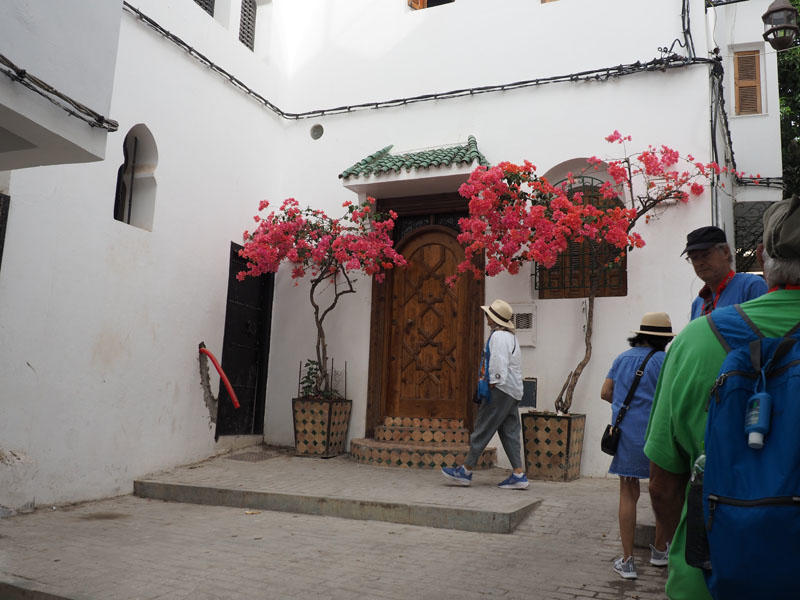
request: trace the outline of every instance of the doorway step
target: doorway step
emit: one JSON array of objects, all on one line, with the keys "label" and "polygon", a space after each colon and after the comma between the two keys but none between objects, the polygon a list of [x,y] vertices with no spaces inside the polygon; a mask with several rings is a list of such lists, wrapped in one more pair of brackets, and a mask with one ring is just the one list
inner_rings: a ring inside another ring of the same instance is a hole
[{"label": "doorway step", "polygon": [[[383,425],[376,427],[374,439],[363,438],[350,440],[350,454],[358,463],[391,467],[428,469],[463,464],[469,449],[469,433],[461,419],[394,417],[385,417]],[[479,469],[494,467],[496,460],[496,448],[487,446],[475,467]]]}]

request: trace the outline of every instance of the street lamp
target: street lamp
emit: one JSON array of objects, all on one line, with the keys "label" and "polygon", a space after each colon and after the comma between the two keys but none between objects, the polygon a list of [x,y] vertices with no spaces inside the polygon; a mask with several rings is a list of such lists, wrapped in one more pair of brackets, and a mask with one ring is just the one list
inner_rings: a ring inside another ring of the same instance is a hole
[{"label": "street lamp", "polygon": [[767,10],[762,16],[765,28],[763,39],[769,43],[775,50],[784,50],[792,46],[798,34],[798,12],[788,0],[776,0],[770,4]]}]

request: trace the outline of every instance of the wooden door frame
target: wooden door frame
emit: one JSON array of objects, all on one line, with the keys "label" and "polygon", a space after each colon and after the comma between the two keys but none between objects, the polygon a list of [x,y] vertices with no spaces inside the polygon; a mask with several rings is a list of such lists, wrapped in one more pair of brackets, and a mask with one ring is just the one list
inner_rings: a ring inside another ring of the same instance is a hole
[{"label": "wooden door frame", "polygon": [[[371,302],[368,382],[365,433],[366,437],[373,437],[375,429],[387,415],[388,393],[388,383],[384,366],[390,355],[390,309],[395,273],[389,272],[383,283],[377,283],[373,278]],[[395,211],[399,217],[434,215],[468,210],[468,201],[455,192],[443,194],[382,199],[378,199],[376,209],[380,212]],[[483,344],[483,320],[476,311],[475,318],[470,322],[468,354],[474,358],[468,367],[470,380],[477,381],[481,348]],[[476,308],[483,303],[485,288],[484,277],[477,281],[469,274],[463,274],[469,281],[468,296],[478,298]],[[471,429],[475,419],[476,405],[465,398],[467,416],[465,426]],[[399,247],[418,232],[413,231],[394,243]],[[458,234],[453,230],[454,237]]]}]

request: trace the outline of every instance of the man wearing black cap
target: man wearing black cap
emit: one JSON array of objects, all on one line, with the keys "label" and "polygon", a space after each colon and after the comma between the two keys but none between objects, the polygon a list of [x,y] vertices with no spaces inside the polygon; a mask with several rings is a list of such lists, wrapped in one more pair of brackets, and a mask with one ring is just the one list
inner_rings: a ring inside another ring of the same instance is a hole
[{"label": "man wearing black cap", "polygon": [[691,319],[708,314],[716,308],[744,302],[766,293],[767,288],[763,278],[757,275],[748,273],[735,273],[732,268],[733,256],[728,245],[724,231],[714,226],[705,226],[690,232],[687,237],[687,244],[682,253],[687,255],[686,260],[691,263],[698,277],[705,283],[691,305]]},{"label": "man wearing black cap", "polygon": [[[702,571],[687,564],[685,560],[686,531],[685,496],[689,472],[703,450],[708,398],[727,353],[706,317],[691,321],[674,340],[664,362],[653,401],[644,450],[651,462],[649,489],[653,509],[657,518],[667,531],[675,530],[669,550],[669,569],[666,592],[670,600],[710,600]],[[775,202],[764,214],[763,247],[764,276],[769,287],[769,292],[739,307],[766,338],[783,336],[800,322],[800,198]],[[721,307],[716,314],[721,318],[737,312],[737,307]],[[782,597],[798,597],[790,594]]]}]

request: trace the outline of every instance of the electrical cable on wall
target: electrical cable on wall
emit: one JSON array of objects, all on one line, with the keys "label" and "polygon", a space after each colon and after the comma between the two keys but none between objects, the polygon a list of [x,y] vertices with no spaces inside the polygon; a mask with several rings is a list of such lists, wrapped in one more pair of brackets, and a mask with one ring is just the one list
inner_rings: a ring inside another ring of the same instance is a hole
[{"label": "electrical cable on wall", "polygon": [[[194,58],[220,75],[236,87],[284,119],[291,120],[305,119],[352,112],[360,110],[388,108],[424,102],[506,91],[555,83],[603,81],[644,72],[662,71],[702,64],[710,65],[715,63],[716,59],[680,56],[660,48],[662,57],[645,62],[638,61],[563,75],[530,79],[510,83],[472,87],[442,92],[328,108],[295,113],[282,110],[236,77],[212,61],[206,56],[177,36],[163,27],[126,1],[123,1],[123,8],[146,25],[178,46]],[[690,46],[689,52],[693,54],[691,35],[684,31],[686,45],[679,42],[680,47]],[[688,26],[686,19],[683,26]]]},{"label": "electrical cable on wall", "polygon": [[[716,94],[712,93],[712,102],[716,105],[711,114],[718,111],[718,116],[712,119],[712,149],[715,161],[719,162],[716,147],[716,121],[721,118],[732,165],[736,169],[735,159],[728,118],[723,93],[723,74],[722,59],[718,54],[711,58],[696,57],[690,27],[688,0],[683,0],[681,16],[684,42],[676,39],[669,48],[663,47],[657,48],[662,56],[646,62],[638,61],[563,75],[530,79],[503,84],[480,86],[381,101],[367,102],[324,109],[319,109],[302,112],[286,112],[251,88],[237,77],[215,63],[196,49],[124,0],[123,9],[163,37],[175,44],[197,60],[224,78],[232,85],[257,101],[280,117],[289,120],[298,120],[352,112],[361,110],[389,108],[424,102],[506,91],[555,83],[603,81],[645,72],[665,71],[697,65],[711,66],[712,89],[716,90]],[[736,175],[736,182],[745,185],[758,185],[755,179],[742,179]],[[676,44],[685,49],[689,57],[676,55],[672,50]],[[781,178],[769,178],[774,184]]]},{"label": "electrical cable on wall", "polygon": [[118,130],[118,122],[107,118],[81,103],[73,99],[25,70],[20,68],[4,55],[0,54],[0,71],[11,79],[43,97],[66,112],[70,115],[80,119],[95,128],[102,128],[112,132]]}]

